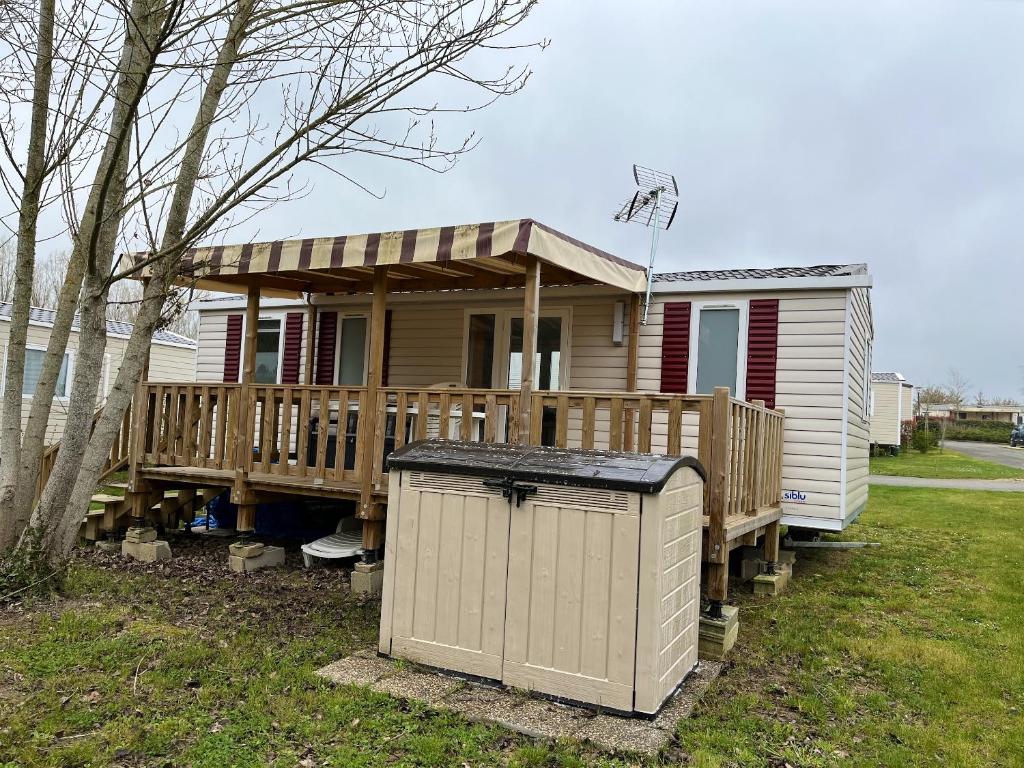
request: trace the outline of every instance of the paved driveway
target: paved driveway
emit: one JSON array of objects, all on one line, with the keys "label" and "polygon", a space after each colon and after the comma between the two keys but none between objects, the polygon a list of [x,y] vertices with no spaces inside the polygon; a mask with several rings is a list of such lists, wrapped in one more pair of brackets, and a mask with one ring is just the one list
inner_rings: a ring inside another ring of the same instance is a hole
[{"label": "paved driveway", "polygon": [[873,475],[869,475],[869,484],[908,487],[935,488],[1016,492],[1024,492],[1024,480],[992,480],[970,479],[942,479]]},{"label": "paved driveway", "polygon": [[1024,448],[1011,448],[1007,445],[977,442],[971,442],[951,441],[947,440],[945,444],[950,449],[969,456],[1005,465],[1010,467],[1024,469]]}]

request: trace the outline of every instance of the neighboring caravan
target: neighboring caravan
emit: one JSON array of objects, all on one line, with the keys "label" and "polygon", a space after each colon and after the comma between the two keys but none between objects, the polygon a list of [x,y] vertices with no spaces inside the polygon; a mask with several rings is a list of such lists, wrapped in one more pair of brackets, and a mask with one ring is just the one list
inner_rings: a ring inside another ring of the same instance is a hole
[{"label": "neighboring caravan", "polygon": [[[871,280],[865,265],[849,265],[656,274],[647,326],[640,327],[636,359],[631,362],[629,336],[630,295],[609,285],[553,286],[542,292],[537,341],[536,389],[599,392],[632,391],[659,393],[711,393],[715,386],[728,386],[735,397],[786,410],[782,481],[783,523],[819,530],[841,530],[861,513],[867,500],[868,417],[870,350],[873,335],[869,292]],[[390,294],[385,318],[382,381],[384,387],[467,387],[479,389],[518,389],[521,364],[523,289],[409,291]],[[254,382],[277,385],[302,382],[300,372],[311,370],[312,385],[363,386],[368,371],[370,296],[346,295],[340,279],[333,294],[314,294],[311,307],[299,300],[264,298],[259,307]],[[242,364],[245,297],[201,302],[196,382],[238,382]],[[654,412],[650,450],[665,450],[670,433],[666,413]],[[681,439],[684,451],[698,453],[697,414],[685,414]],[[564,427],[569,448],[582,444],[581,416],[574,408]],[[551,443],[558,428],[555,415],[545,408],[541,439]],[[596,430],[608,432],[607,422],[598,417]],[[320,329],[309,339],[310,327]]]},{"label": "neighboring caravan", "polygon": [[891,450],[898,450],[901,444],[901,427],[904,421],[913,419],[913,386],[899,372],[872,372],[871,377],[870,424],[870,440],[872,444]]},{"label": "neighboring caravan", "polygon": [[[154,334],[150,360],[150,377],[170,381],[184,381],[190,379],[194,370],[197,345],[195,341],[165,330],[159,330]],[[22,418],[27,419],[42,360],[48,343],[55,314],[54,310],[31,307],[24,380]],[[48,444],[60,440],[64,430],[68,400],[78,348],[78,318],[76,317],[67,345],[64,363],[60,374],[45,438]],[[127,323],[107,321],[107,343],[101,379],[100,396],[97,405],[102,405],[112,386],[133,326]],[[10,329],[11,303],[0,301],[0,345],[2,349],[3,370],[6,371],[8,341]],[[0,387],[5,377],[0,374]]]}]

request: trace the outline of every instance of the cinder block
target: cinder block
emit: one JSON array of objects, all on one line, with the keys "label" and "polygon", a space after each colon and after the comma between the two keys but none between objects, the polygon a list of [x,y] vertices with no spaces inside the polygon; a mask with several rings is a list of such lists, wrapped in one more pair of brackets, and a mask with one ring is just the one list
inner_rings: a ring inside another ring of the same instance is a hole
[{"label": "cinder block", "polygon": [[792,566],[796,560],[796,551],[791,549],[780,549],[778,562]]},{"label": "cinder block", "polygon": [[237,572],[249,572],[263,568],[283,565],[285,561],[285,551],[282,547],[268,546],[263,546],[262,552],[255,556],[242,557],[234,554],[229,555],[228,563],[230,570]]},{"label": "cinder block", "polygon": [[134,542],[126,540],[121,544],[121,554],[143,562],[154,562],[170,560],[172,556],[171,550],[168,542],[164,541]]},{"label": "cinder block", "polygon": [[252,542],[247,543],[243,542],[236,542],[229,545],[229,551],[230,555],[245,558],[250,558],[260,556],[265,550],[264,543]]},{"label": "cinder block", "polygon": [[712,618],[706,614],[701,614],[699,623],[698,638],[698,654],[701,659],[720,661],[724,659],[735,643],[738,635],[738,609],[734,606],[722,606],[723,617],[719,619]]},{"label": "cinder block", "polygon": [[149,527],[138,528],[134,527],[130,527],[126,533],[125,540],[134,543],[144,543],[156,541],[157,537],[156,529]]},{"label": "cinder block", "polygon": [[373,596],[379,596],[383,593],[384,565],[382,561],[371,564],[357,563],[351,575],[351,589],[354,594]]},{"label": "cinder block", "polygon": [[784,591],[790,578],[791,571],[788,564],[778,563],[776,569],[776,573],[772,574],[760,574],[753,579],[754,594],[761,596],[772,596],[777,595]]},{"label": "cinder block", "polygon": [[739,577],[741,581],[748,581],[758,575],[761,571],[761,565],[763,561],[758,557],[745,558],[740,561],[740,572]]}]

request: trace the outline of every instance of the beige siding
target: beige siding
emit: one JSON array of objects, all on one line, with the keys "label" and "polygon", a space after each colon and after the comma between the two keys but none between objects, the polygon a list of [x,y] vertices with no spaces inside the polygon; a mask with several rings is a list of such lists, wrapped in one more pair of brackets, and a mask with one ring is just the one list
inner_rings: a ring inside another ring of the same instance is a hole
[{"label": "beige siding", "polygon": [[875,444],[886,445],[899,445],[900,421],[900,395],[901,385],[897,383],[885,382],[875,382],[871,383],[872,405],[870,420],[870,441]]},{"label": "beige siding", "polygon": [[[227,317],[232,314],[244,316],[245,311],[244,302],[240,302],[237,309],[204,310],[200,307],[200,321],[195,368],[195,380],[201,382],[223,382],[224,355],[226,339]],[[260,311],[260,319],[280,319],[283,339],[285,316],[290,312],[303,312],[303,330],[300,357],[300,383],[305,367],[305,355],[306,335],[308,331],[305,305],[297,304],[293,307],[279,308],[270,308]],[[245,363],[240,360],[240,366]],[[152,380],[158,380],[151,375]]]},{"label": "beige siding", "polygon": [[913,386],[903,383],[901,391],[902,404],[901,413],[901,420],[905,421],[913,418]]},{"label": "beige siding", "polygon": [[[732,302],[746,303],[751,297],[780,299],[776,406],[786,410],[786,428],[784,440],[783,489],[792,498],[784,503],[785,514],[806,517],[821,517],[834,522],[842,517],[842,433],[844,412],[843,389],[846,301],[846,290],[823,290],[749,294],[659,294],[654,297],[647,326],[641,330],[638,381],[641,390],[660,390],[661,358],[661,339],[665,301],[679,301],[723,303]],[[685,431],[687,448],[695,450],[696,422]]]},{"label": "beige siding", "polygon": [[868,405],[865,401],[865,386],[870,376],[870,353],[873,337],[869,290],[865,288],[857,288],[850,291],[850,328],[848,358],[848,416],[846,446],[846,492],[843,518],[848,519],[860,513],[868,500],[868,476],[869,436]]},{"label": "beige siding", "polygon": [[[195,364],[196,349],[192,348],[162,345],[154,345],[151,357],[151,369],[161,370],[168,380],[179,381],[192,381]],[[100,381],[98,406],[102,403],[113,384],[122,359],[127,340],[116,336],[108,336],[104,362]],[[53,443],[61,439],[66,421],[68,402],[67,398],[55,398],[51,408],[46,434],[46,443]],[[29,325],[27,343],[30,348],[45,349],[49,341],[50,328],[40,325]],[[9,336],[10,322],[0,320],[0,342],[4,371],[7,363],[7,343]],[[77,357],[78,333],[74,330],[69,337],[67,350],[70,355],[69,377],[73,375]],[[23,398],[22,427],[26,424],[31,407],[31,398]]]}]

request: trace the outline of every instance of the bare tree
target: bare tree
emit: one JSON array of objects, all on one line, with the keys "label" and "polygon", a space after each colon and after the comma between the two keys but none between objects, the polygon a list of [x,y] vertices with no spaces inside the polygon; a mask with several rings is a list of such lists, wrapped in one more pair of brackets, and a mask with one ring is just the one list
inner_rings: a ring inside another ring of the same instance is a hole
[{"label": "bare tree", "polygon": [[949,402],[959,408],[963,406],[967,399],[970,383],[957,368],[950,368],[947,375],[947,381],[946,390],[950,398]]},{"label": "bare tree", "polygon": [[[37,508],[26,494],[43,445],[36,437],[52,397],[36,397],[20,446],[4,441],[18,467],[5,520],[0,520],[8,542],[18,537],[27,518],[29,535],[21,536],[21,550],[34,545],[50,563],[60,562],[69,551],[99,473],[139,379],[153,331],[167,320],[167,304],[181,305],[180,285],[187,289],[191,273],[182,269],[182,255],[199,241],[221,238],[231,227],[281,199],[292,199],[311,192],[299,173],[315,164],[358,186],[342,163],[351,155],[399,159],[443,172],[477,142],[472,135],[444,146],[435,125],[446,113],[472,111],[524,87],[529,73],[525,67],[503,66],[493,77],[479,74],[499,48],[521,48],[502,40],[525,18],[536,0],[302,0],[286,5],[266,0],[137,0],[98,27],[117,27],[120,46],[111,86],[100,92],[106,106],[91,111],[107,115],[91,185],[81,189],[61,176],[63,209],[82,212],[68,219],[73,245],[57,305],[58,317],[69,325],[77,303],[81,309],[80,358],[73,377],[67,436]],[[89,432],[101,370],[112,285],[145,274],[146,279],[121,367],[91,437]],[[53,334],[43,370],[55,380],[67,338]],[[433,84],[444,77],[450,82],[450,104],[441,103]],[[115,7],[96,2],[92,14]],[[117,252],[143,253],[136,257],[114,257]],[[0,461],[10,468],[7,452]]]}]

